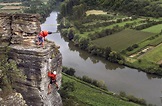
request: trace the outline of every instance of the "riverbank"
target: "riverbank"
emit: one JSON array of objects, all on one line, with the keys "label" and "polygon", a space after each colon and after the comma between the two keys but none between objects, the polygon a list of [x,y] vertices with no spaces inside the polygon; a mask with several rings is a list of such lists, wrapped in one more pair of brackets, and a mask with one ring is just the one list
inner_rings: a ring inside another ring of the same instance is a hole
[{"label": "riverbank", "polygon": [[103,106],[108,105],[108,104],[112,106],[112,105],[121,106],[121,105],[124,106],[139,106],[139,105],[128,101],[128,99],[121,97],[118,95],[117,94],[106,91],[103,90],[99,88],[82,81],[74,77],[70,76],[66,74],[63,74],[63,84],[67,82],[70,82],[74,84],[74,91],[69,93],[71,94],[70,95],[76,98],[82,103],[86,104],[87,106],[92,105],[92,106],[96,105]]},{"label": "riverbank", "polygon": [[[91,42],[86,40],[86,39],[82,41],[77,42],[75,38],[73,39],[69,39],[69,37],[70,29],[62,28],[64,29],[60,29],[60,31],[61,35],[67,38],[71,42],[73,42],[73,46],[74,45],[79,48],[86,51],[87,52],[92,55],[104,58],[104,59],[114,63],[117,63],[121,65],[128,66],[128,67],[137,69],[147,73],[150,74],[161,76],[162,76],[162,69],[160,65],[158,64],[156,64],[152,62],[146,61],[148,60],[144,60],[133,58],[128,57],[125,55],[122,54],[124,53],[119,53],[115,51],[111,50],[111,48],[107,48],[105,49],[97,47],[95,47],[95,46],[91,44]],[[77,35],[72,35],[75,36],[79,36]],[[86,47],[84,46],[85,44],[86,46]],[[133,59],[133,63],[132,61]],[[83,48],[84,47],[86,48]]]}]

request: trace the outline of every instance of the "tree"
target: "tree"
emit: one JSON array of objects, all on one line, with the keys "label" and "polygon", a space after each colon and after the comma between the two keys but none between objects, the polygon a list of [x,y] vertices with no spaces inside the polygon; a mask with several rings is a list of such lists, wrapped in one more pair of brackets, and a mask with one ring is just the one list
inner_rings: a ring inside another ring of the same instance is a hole
[{"label": "tree", "polygon": [[11,60],[8,59],[7,53],[4,53],[4,55],[0,55],[0,61],[1,59],[0,64],[0,70],[2,70],[2,76],[3,74],[2,78],[1,76],[0,87],[2,87],[3,92],[8,92],[8,93],[12,92],[13,87],[14,89],[15,83],[17,80],[25,79],[25,77],[22,73],[22,71],[20,71],[17,67],[17,65],[15,61]]},{"label": "tree", "polygon": [[107,60],[111,52],[111,48],[110,47],[106,47],[105,52],[105,57]]},{"label": "tree", "polygon": [[74,37],[73,30],[71,28],[68,34],[69,41],[70,39],[71,41]]},{"label": "tree", "polygon": [[90,39],[86,38],[81,38],[79,41],[79,47],[84,50],[87,49],[88,45],[90,41]]},{"label": "tree", "polygon": [[80,19],[84,16],[86,9],[86,5],[85,4],[81,4],[79,5],[73,6],[73,19]]}]

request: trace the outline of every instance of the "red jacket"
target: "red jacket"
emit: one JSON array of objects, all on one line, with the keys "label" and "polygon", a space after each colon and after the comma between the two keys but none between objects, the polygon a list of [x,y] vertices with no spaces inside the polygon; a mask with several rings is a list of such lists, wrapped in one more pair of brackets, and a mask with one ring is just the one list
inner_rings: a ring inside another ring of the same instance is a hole
[{"label": "red jacket", "polygon": [[48,76],[51,78],[53,79],[51,80],[56,80],[56,74],[54,74],[50,72],[48,72]]},{"label": "red jacket", "polygon": [[40,36],[45,37],[48,35],[48,31],[44,30],[43,32],[42,30],[39,34]]}]

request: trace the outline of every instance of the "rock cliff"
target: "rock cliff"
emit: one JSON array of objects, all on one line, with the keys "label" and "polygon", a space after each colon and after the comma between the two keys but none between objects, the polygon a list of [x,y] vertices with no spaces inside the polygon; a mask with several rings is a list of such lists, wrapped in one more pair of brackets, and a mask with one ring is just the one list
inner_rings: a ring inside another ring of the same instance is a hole
[{"label": "rock cliff", "polygon": [[35,44],[34,40],[36,36],[40,31],[40,26],[39,15],[23,14],[11,14],[1,13],[0,16],[0,43],[1,41],[0,49],[0,53],[3,53],[3,49],[4,51],[6,46],[10,48],[9,53],[9,60],[14,60],[17,64],[18,68],[27,76],[26,80],[22,81],[18,81],[16,89],[17,92],[21,93],[26,102],[27,105],[32,106],[62,106],[62,101],[60,96],[55,86],[53,84],[52,89],[52,93],[48,95],[47,96],[48,88],[48,84],[50,79],[48,78],[47,73],[49,71],[57,71],[57,82],[60,88],[61,84],[61,80],[62,62],[62,56],[54,42],[51,42],[46,40],[45,43],[45,48],[39,47],[39,46]]}]

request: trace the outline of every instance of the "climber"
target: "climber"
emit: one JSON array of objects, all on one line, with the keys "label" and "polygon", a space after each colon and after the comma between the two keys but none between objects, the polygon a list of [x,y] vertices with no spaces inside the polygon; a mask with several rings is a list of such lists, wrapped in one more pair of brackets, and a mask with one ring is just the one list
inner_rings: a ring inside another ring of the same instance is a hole
[{"label": "climber", "polygon": [[44,40],[45,38],[48,34],[52,34],[52,32],[44,30],[45,31],[42,31],[38,34],[43,37],[44,37]]},{"label": "climber", "polygon": [[48,75],[49,78],[50,76],[50,83],[48,85],[48,93],[46,94],[50,94],[51,92],[51,85],[54,83],[55,84],[57,89],[58,89],[58,84],[56,82],[56,72],[55,70],[53,74],[52,70],[51,73],[49,70]]},{"label": "climber", "polygon": [[44,46],[44,42],[45,38],[48,34],[52,34],[53,33],[45,30],[43,31],[41,31],[37,36],[38,41],[37,39],[37,45],[42,45],[43,48]]}]

